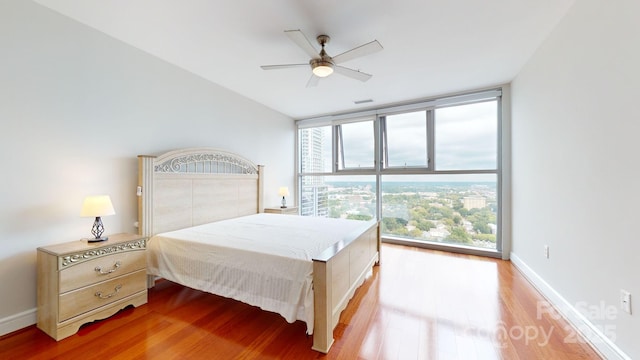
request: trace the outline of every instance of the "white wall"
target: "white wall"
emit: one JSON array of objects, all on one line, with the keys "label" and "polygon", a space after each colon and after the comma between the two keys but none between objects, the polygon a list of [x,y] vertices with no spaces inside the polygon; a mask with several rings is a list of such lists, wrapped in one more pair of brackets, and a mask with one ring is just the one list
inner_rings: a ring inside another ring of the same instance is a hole
[{"label": "white wall", "polygon": [[[547,294],[564,300],[593,325],[592,329],[602,333],[631,358],[640,358],[640,226],[640,152],[638,148],[640,129],[640,20],[640,3],[636,0],[579,0],[512,83],[513,255],[545,284]],[[634,295],[635,314],[630,315],[619,310],[619,292],[622,287]],[[550,245],[550,259],[545,259],[543,249],[544,244]],[[614,312],[607,314],[599,310],[604,308]]]},{"label": "white wall", "polygon": [[78,217],[84,195],[103,194],[111,195],[117,215],[103,218],[107,233],[135,232],[133,225],[137,215],[135,191],[138,154],[157,154],[180,147],[211,146],[236,152],[257,163],[266,165],[265,205],[278,205],[277,186],[294,184],[294,121],[289,118],[31,2],[19,0],[1,0],[0,5],[0,287],[0,335],[35,321],[36,291],[35,261],[37,246],[76,240],[89,235],[92,219]]}]

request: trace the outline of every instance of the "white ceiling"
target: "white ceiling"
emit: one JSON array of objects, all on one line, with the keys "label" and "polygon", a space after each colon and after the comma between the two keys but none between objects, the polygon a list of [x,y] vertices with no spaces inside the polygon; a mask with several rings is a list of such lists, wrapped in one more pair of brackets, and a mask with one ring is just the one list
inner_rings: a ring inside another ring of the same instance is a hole
[{"label": "white ceiling", "polygon": [[[510,82],[575,1],[574,0],[330,0],[89,0],[34,0],[39,3],[144,51],[296,119],[418,100],[431,96],[497,85]],[[318,34],[328,34],[332,39],[325,49],[332,56],[376,39],[385,47],[382,51],[340,64],[374,75],[365,83],[336,74],[321,80],[317,87],[306,88],[311,69],[262,70],[259,65],[309,62],[308,56],[285,35],[284,30],[301,29],[312,42]],[[372,99],[373,103],[355,105],[354,101]]]}]

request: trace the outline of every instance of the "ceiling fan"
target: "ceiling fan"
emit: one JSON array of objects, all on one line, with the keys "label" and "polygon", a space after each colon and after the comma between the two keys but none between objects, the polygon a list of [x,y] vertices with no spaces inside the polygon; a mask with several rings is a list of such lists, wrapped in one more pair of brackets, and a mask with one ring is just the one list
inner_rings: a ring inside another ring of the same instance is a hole
[{"label": "ceiling fan", "polygon": [[262,65],[261,69],[268,70],[304,67],[311,67],[312,71],[312,75],[307,84],[307,87],[316,86],[321,78],[331,75],[334,71],[342,75],[365,82],[370,79],[373,75],[356,70],[344,67],[337,64],[376,52],[383,49],[380,43],[376,40],[367,43],[332,57],[327,54],[325,50],[325,45],[329,42],[330,37],[326,35],[320,35],[316,38],[321,47],[319,54],[317,50],[300,30],[286,30],[285,34],[312,58],[308,63],[300,64]]}]

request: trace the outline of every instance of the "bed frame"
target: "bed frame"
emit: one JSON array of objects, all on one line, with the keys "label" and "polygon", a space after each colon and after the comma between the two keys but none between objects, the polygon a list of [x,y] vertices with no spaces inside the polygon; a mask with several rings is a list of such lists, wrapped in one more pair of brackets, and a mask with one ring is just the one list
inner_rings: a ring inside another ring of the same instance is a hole
[{"label": "bed frame", "polygon": [[[235,154],[211,148],[191,148],[172,151],[159,156],[138,155],[139,168],[137,193],[138,197],[138,224],[139,234],[150,237],[156,234],[215,221],[263,212],[263,167]],[[366,225],[364,230],[349,235],[313,260],[314,318],[313,349],[327,354],[333,342],[333,330],[338,323],[340,314],[345,308],[357,289],[370,273],[374,264],[380,264],[380,235],[378,222]],[[149,287],[153,286],[155,278],[149,275]]]}]

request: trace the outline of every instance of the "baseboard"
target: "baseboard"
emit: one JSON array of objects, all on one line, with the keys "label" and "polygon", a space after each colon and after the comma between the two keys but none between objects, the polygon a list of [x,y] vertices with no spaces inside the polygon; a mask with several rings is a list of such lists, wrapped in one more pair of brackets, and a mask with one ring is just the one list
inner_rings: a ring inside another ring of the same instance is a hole
[{"label": "baseboard", "polygon": [[37,312],[37,308],[32,308],[34,309],[27,310],[23,312],[0,319],[0,336],[10,333],[35,324],[37,320],[36,316]]},{"label": "baseboard", "polygon": [[591,346],[599,352],[606,359],[632,360],[600,330],[554,289],[521,259],[517,255],[512,252],[510,256],[512,262],[534,286],[560,313],[571,325],[577,331],[589,342]]}]

